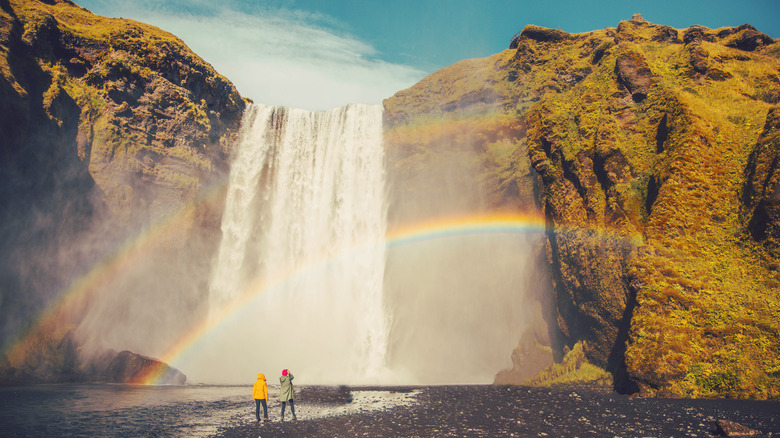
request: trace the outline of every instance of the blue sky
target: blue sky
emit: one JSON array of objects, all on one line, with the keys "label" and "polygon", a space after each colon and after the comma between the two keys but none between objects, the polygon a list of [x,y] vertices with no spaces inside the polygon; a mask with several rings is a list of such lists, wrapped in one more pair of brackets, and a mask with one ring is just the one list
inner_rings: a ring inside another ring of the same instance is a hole
[{"label": "blue sky", "polygon": [[488,56],[507,48],[512,36],[529,23],[576,33],[611,27],[639,12],[650,22],[684,28],[697,23],[712,28],[749,23],[774,38],[780,38],[780,0],[696,0],[612,1],[572,0],[549,1],[503,0],[482,1],[474,0],[341,0],[75,0],[81,5],[100,15],[130,18],[158,26],[179,36],[191,48],[235,84],[242,95],[262,103],[316,110],[330,108],[348,103],[378,103],[400,90],[407,88],[434,71],[463,59]]}]

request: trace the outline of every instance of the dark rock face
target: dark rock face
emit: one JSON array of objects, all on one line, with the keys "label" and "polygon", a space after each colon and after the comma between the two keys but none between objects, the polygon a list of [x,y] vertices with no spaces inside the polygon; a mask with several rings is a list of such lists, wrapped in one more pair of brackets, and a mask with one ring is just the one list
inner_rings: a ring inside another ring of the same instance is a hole
[{"label": "dark rock face", "polygon": [[16,357],[12,358],[17,366],[13,366],[9,358],[4,355],[0,361],[0,385],[4,386],[49,383],[69,383],[98,382],[144,384],[185,384],[186,376],[176,369],[158,360],[127,351],[117,353],[109,348],[85,358],[78,353],[82,347],[80,339],[73,330],[68,331],[61,339],[55,334],[40,331],[25,341],[29,344],[24,352],[12,351],[15,356],[21,356],[23,360]]},{"label": "dark rock face", "polygon": [[780,170],[777,165],[780,160],[780,110],[774,108],[768,113],[763,131],[755,147],[751,152],[746,170],[746,179],[743,191],[743,206],[748,222],[748,228],[753,239],[764,244],[769,251],[776,256],[780,256]]},{"label": "dark rock face", "polygon": [[759,48],[773,44],[774,40],[769,36],[758,31],[753,27],[747,24],[734,28],[728,28],[718,33],[718,36],[725,39],[725,46],[732,47],[746,51],[754,51]]},{"label": "dark rock face", "polygon": [[127,351],[122,351],[115,356],[106,369],[105,376],[107,382],[120,383],[136,383],[145,384],[150,383],[183,385],[186,381],[186,376],[176,369],[158,360],[154,359]]},{"label": "dark rock face", "polygon": [[[528,25],[522,31],[519,36],[539,42],[559,42],[564,41],[573,37],[571,34],[560,30],[540,27],[532,25]],[[510,48],[516,48],[520,41],[515,40],[510,44]]]},{"label": "dark rock face", "polygon": [[[174,36],[142,23],[96,16],[68,1],[11,1],[0,2],[0,156],[0,221],[4,222],[0,232],[0,299],[8,318],[0,322],[0,345],[7,347],[18,331],[72,283],[118,251],[126,241],[150,231],[161,219],[179,214],[176,231],[159,238],[135,270],[127,270],[111,285],[78,295],[82,299],[55,313],[61,328],[82,324],[116,328],[135,320],[139,337],[152,327],[144,318],[167,323],[161,331],[174,333],[199,315],[212,250],[217,243],[223,199],[218,188],[228,169],[229,148],[237,132],[245,103],[231,84]],[[172,318],[141,311],[131,303],[156,299],[161,313],[175,306],[191,317]],[[37,368],[17,357],[13,358],[15,369]],[[41,370],[40,379],[56,382],[56,375]],[[89,313],[96,319],[85,321],[82,316],[96,306],[103,309]],[[113,306],[101,305],[101,300],[112,300]]]},{"label": "dark rock face", "polygon": [[651,72],[642,56],[634,52],[621,54],[617,59],[615,69],[617,76],[618,82],[625,87],[631,93],[632,99],[636,102],[640,102],[645,99],[649,91],[651,84]]},{"label": "dark rock face", "polygon": [[[614,189],[619,177],[625,181],[632,177],[631,169],[625,161],[615,160],[621,153],[616,151],[596,155],[593,151],[583,151],[571,159],[564,158],[563,146],[553,131],[547,129],[539,113],[529,116],[529,154],[542,182],[541,196],[544,201],[544,213],[550,223],[571,225],[552,230],[548,235],[548,261],[552,267],[558,326],[564,336],[570,339],[583,339],[589,342],[589,359],[606,368],[621,326],[625,324],[624,314],[630,295],[625,278],[614,274],[627,270],[627,260],[633,249],[631,244],[617,236],[599,232],[598,227],[606,227],[608,223],[630,229],[631,225],[624,220],[631,212],[619,202],[620,194]],[[606,168],[613,168],[618,172],[611,171],[614,181],[610,181]]]},{"label": "dark rock face", "polygon": [[695,78],[701,75],[713,80],[722,81],[730,78],[731,74],[718,68],[709,59],[709,52],[703,47],[702,42],[704,41],[712,43],[716,41],[715,37],[708,29],[701,26],[693,26],[685,31],[683,39],[685,46],[684,53],[689,57],[689,65],[692,70],[690,76]]}]

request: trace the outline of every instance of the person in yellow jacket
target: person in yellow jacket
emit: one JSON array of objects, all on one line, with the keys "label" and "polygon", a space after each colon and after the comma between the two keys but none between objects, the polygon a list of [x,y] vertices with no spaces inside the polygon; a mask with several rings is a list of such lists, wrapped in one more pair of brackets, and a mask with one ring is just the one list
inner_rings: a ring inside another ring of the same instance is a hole
[{"label": "person in yellow jacket", "polygon": [[256,404],[256,415],[258,423],[260,420],[259,412],[261,404],[262,405],[264,414],[264,421],[270,421],[267,414],[267,409],[268,389],[266,379],[263,373],[259,373],[256,382],[254,383],[252,395],[254,400]]}]

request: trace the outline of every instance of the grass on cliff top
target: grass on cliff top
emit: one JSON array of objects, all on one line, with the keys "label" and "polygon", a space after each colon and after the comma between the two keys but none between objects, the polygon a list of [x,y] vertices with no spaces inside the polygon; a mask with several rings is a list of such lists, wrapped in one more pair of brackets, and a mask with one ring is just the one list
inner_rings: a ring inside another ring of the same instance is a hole
[{"label": "grass on cliff top", "polygon": [[172,41],[184,47],[184,43],[175,36],[156,27],[129,19],[98,16],[83,7],[71,5],[65,2],[55,2],[51,4],[40,1],[18,0],[10,0],[11,5],[17,15],[24,22],[25,34],[37,32],[41,27],[46,26],[48,21],[53,19],[60,23],[61,28],[73,34],[93,41],[109,43],[114,35],[120,35],[124,33],[128,35],[138,35],[142,33],[151,40]]},{"label": "grass on cliff top", "polygon": [[214,71],[212,67],[191,51],[184,42],[174,35],[151,25],[129,19],[105,17],[94,14],[84,8],[63,2],[46,3],[38,1],[10,0],[11,6],[24,24],[24,39],[30,40],[39,32],[51,24],[52,20],[56,21],[61,31],[88,40],[109,45],[116,50],[125,50],[134,55],[134,59],[142,65],[158,68],[172,61],[167,57],[170,52],[183,54],[188,63],[217,76],[228,83],[228,80]]}]

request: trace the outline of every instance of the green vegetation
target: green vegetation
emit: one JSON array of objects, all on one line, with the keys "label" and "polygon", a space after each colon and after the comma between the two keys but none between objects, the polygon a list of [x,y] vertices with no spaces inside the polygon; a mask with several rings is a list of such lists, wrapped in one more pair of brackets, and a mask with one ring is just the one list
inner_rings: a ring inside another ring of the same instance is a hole
[{"label": "green vegetation", "polygon": [[566,352],[561,362],[557,363],[541,372],[535,377],[529,380],[527,384],[534,386],[540,386],[544,387],[572,383],[593,385],[607,387],[612,387],[612,375],[604,370],[589,363],[585,355],[584,342],[577,342],[571,350]]}]

